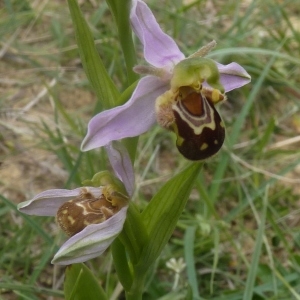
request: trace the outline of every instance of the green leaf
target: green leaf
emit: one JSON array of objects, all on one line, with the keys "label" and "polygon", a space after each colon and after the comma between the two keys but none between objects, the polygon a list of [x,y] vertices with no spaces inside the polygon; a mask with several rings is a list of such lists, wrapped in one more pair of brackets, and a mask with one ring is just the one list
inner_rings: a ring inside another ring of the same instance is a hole
[{"label": "green leaf", "polygon": [[108,299],[102,288],[99,283],[90,270],[90,269],[83,264],[74,264],[67,267],[65,273],[64,291],[66,300],[87,300],[85,299],[94,300],[106,300]]},{"label": "green leaf", "polygon": [[101,102],[104,108],[109,108],[114,107],[117,100],[120,95],[116,87],[113,82],[109,76],[97,51],[92,34],[87,23],[84,18],[81,12],[76,0],[68,0],[68,3],[74,27],[78,46],[82,64],[86,74],[98,98]]},{"label": "green leaf", "polygon": [[263,153],[265,148],[269,142],[273,134],[274,134],[276,123],[275,117],[271,117],[265,129],[262,134],[262,136],[258,142],[256,146],[256,153]]},{"label": "green leaf", "polygon": [[147,270],[151,265],[157,259],[165,245],[168,241],[172,234],[179,218],[185,206],[198,173],[203,163],[194,163],[175,176],[165,184],[153,198],[142,214],[142,218],[149,235],[148,241],[143,250],[137,268],[140,272]]},{"label": "green leaf", "polygon": [[247,275],[247,279],[244,293],[243,298],[243,300],[252,299],[254,293],[255,281],[255,280],[257,276],[257,271],[260,259],[260,257],[262,249],[264,234],[266,217],[267,210],[268,188],[267,188],[263,203],[263,206],[261,218],[259,222],[259,226],[254,251],[251,262],[250,269]]},{"label": "green leaf", "polygon": [[194,247],[196,228],[195,226],[189,226],[186,230],[186,232],[184,238],[184,249],[185,259],[187,267],[187,270],[188,282],[190,286],[192,291],[192,295],[197,298],[199,298],[198,285],[197,275],[195,267],[194,252]]},{"label": "green leaf", "polygon": [[136,80],[136,81],[126,88],[122,93],[117,100],[117,105],[122,105],[128,101],[132,95],[139,81],[140,80]]},{"label": "green leaf", "polygon": [[131,272],[128,263],[127,258],[126,251],[124,246],[118,238],[112,243],[112,244],[111,248],[115,267],[119,279],[121,283],[126,291],[130,289],[132,285],[132,281],[133,281]]},{"label": "green leaf", "polygon": [[138,75],[133,71],[133,67],[137,64],[136,55],[132,38],[132,32],[129,17],[131,5],[131,0],[106,0],[107,3],[114,17],[114,19],[118,29],[118,35],[119,39],[123,52],[125,62],[127,71],[128,82],[131,84],[138,79]]},{"label": "green leaf", "polygon": [[118,237],[121,241],[125,247],[130,259],[133,264],[137,264],[139,259],[141,255],[141,251],[148,240],[148,233],[143,221],[142,217],[138,209],[134,203],[130,200],[129,205],[127,212],[127,216],[123,228],[123,230]]}]

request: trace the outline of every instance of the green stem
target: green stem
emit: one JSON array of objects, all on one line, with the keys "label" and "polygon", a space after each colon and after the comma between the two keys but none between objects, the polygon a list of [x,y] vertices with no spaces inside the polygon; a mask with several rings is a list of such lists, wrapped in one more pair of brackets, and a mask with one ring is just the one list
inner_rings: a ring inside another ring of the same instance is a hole
[{"label": "green stem", "polygon": [[146,273],[142,274],[144,275],[139,274],[139,276],[135,276],[132,286],[131,290],[128,292],[126,292],[126,300],[142,300],[142,296],[144,288]]},{"label": "green stem", "polygon": [[133,66],[136,65],[136,55],[134,46],[132,38],[132,34],[129,17],[130,11],[131,1],[127,0],[107,0],[108,5],[114,17],[118,30],[118,34],[124,57],[127,71],[128,81],[129,84],[133,83],[134,81],[138,79],[138,75],[133,72]]},{"label": "green stem", "polygon": [[118,237],[113,243],[111,247],[112,251],[113,259],[116,271],[117,271],[118,277],[125,290],[128,291],[131,289],[132,284],[133,280],[130,268],[128,262],[126,254],[126,250],[123,244]]},{"label": "green stem", "polygon": [[126,138],[122,140],[123,144],[126,148],[129,154],[130,158],[132,162],[132,164],[134,164],[135,158],[139,137],[129,137],[131,138]]},{"label": "green stem", "polygon": [[141,219],[141,215],[133,202],[130,202],[125,223],[122,231],[119,236],[120,239],[128,252],[130,259],[133,264],[136,264],[139,259],[144,246],[148,240],[148,236],[147,231],[144,224]]}]

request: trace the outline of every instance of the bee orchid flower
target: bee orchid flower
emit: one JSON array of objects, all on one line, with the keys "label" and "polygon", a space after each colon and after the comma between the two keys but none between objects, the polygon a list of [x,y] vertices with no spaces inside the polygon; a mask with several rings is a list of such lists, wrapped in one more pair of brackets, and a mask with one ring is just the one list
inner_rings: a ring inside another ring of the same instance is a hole
[{"label": "bee orchid flower", "polygon": [[133,168],[128,154],[124,147],[117,142],[107,144],[107,148],[108,156],[115,173],[120,180],[105,171],[96,174],[93,179],[85,182],[92,184],[91,185],[70,190],[64,189],[53,189],[42,192],[37,195],[32,199],[19,204],[18,210],[28,215],[49,216],[56,216],[56,220],[61,229],[70,237],[61,247],[54,257],[52,263],[63,265],[67,265],[86,261],[102,254],[109,246],[122,230],[126,216],[129,200],[133,193],[134,181],[134,177]]},{"label": "bee orchid flower", "polygon": [[172,38],[163,32],[148,6],[141,0],[133,0],[131,8],[130,17],[132,28],[142,44],[144,57],[148,65],[144,66],[137,66],[133,69],[138,73],[143,75],[131,97],[125,104],[99,113],[90,120],[87,134],[82,143],[81,149],[85,151],[106,145],[111,141],[140,135],[148,130],[157,122],[164,127],[173,131],[177,136],[177,148],[187,158],[193,160],[200,160],[210,156],[217,152],[223,143],[225,132],[224,125],[215,108],[216,104],[226,99],[225,93],[249,83],[251,79],[249,74],[241,66],[234,62],[227,65],[223,65],[204,57],[215,45],[214,41],[203,47],[194,54],[186,58]]}]

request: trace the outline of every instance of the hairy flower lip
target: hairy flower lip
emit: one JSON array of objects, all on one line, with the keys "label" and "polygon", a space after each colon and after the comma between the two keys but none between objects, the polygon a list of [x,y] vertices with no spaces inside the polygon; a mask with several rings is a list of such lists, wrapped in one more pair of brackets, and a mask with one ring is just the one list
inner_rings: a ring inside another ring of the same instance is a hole
[{"label": "hairy flower lip", "polygon": [[66,265],[83,262],[98,256],[102,254],[110,245],[117,236],[122,230],[126,217],[127,210],[128,206],[122,208],[119,212],[104,222],[99,224],[92,224],[88,226],[81,231],[70,238],[61,246],[59,250],[55,255],[51,263],[56,264],[62,265]]}]

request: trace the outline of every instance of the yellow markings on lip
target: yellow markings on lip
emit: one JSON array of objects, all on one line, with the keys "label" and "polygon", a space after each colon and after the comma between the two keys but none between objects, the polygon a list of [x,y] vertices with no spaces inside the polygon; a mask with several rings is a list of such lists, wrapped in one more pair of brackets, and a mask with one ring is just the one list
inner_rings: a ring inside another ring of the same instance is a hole
[{"label": "yellow markings on lip", "polygon": [[[162,126],[174,132],[177,138],[176,143],[177,148],[182,155],[186,158],[193,161],[201,161],[213,156],[220,150],[223,144],[225,136],[225,126],[218,112],[215,107],[215,104],[224,101],[227,97],[217,89],[205,88],[199,87],[198,91],[192,85],[181,85],[176,91],[170,90],[173,91],[173,101],[167,101],[172,113],[172,121],[164,123],[159,122]],[[160,111],[166,99],[162,98],[158,98],[156,102],[156,108]],[[162,116],[163,120],[167,120],[165,112]],[[163,96],[167,96],[166,92]]]},{"label": "yellow markings on lip", "polygon": [[111,217],[115,214],[128,203],[128,197],[119,192],[111,185],[107,185],[102,188],[101,194],[95,195],[90,192],[86,188],[82,188],[81,193],[76,197],[62,204],[57,211],[56,219],[58,224],[67,235],[72,236],[81,231],[89,225],[102,223]]},{"label": "yellow markings on lip", "polygon": [[185,139],[178,135],[177,136],[177,141],[176,142],[177,146],[181,146],[185,140]]},{"label": "yellow markings on lip", "polygon": [[203,143],[200,148],[201,151],[203,151],[208,148],[208,144],[207,143]]},{"label": "yellow markings on lip", "polygon": [[91,223],[86,220],[84,220],[83,224],[86,226],[90,225]]},{"label": "yellow markings on lip", "polygon": [[[180,120],[184,121],[185,122],[189,125],[189,127],[193,129],[195,135],[201,135],[205,127],[206,128],[210,128],[211,130],[215,130],[216,128],[217,123],[216,125],[214,118],[215,113],[214,108],[210,105],[208,101],[202,94],[198,94],[197,98],[196,96],[194,95],[198,93],[192,93],[187,96],[193,98],[190,100],[196,101],[200,101],[201,103],[201,112],[202,112],[201,116],[193,115],[191,113],[184,104],[183,105],[181,100],[178,104],[179,105],[174,105],[173,108],[174,111],[179,114]],[[196,125],[192,123],[194,122],[198,122],[203,123],[200,125]],[[178,125],[178,119],[177,121],[177,127]]]},{"label": "yellow markings on lip", "polygon": [[184,138],[183,138],[179,135],[177,125],[174,123],[172,126],[172,130],[174,131],[177,137],[176,144],[176,145],[180,147],[183,143],[185,140]]},{"label": "yellow markings on lip", "polygon": [[76,222],[74,218],[73,217],[69,215],[67,218],[71,225],[72,225]]}]

